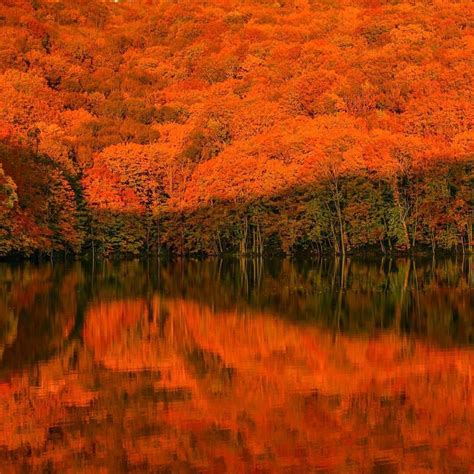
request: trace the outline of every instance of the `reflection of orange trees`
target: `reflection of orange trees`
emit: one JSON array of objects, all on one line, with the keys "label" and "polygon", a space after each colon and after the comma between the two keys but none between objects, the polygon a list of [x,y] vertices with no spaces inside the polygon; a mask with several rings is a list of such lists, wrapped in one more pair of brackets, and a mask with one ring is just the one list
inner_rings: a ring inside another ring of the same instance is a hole
[{"label": "reflection of orange trees", "polygon": [[205,305],[210,305],[218,312],[235,307],[236,301],[240,309],[252,311],[267,310],[273,314],[296,321],[306,321],[325,327],[342,329],[346,333],[370,333],[378,329],[392,328],[403,332],[414,333],[443,345],[468,344],[473,330],[471,311],[473,296],[469,289],[472,280],[467,259],[464,267],[442,260],[433,265],[431,259],[415,262],[411,259],[384,259],[367,263],[354,258],[332,260],[324,259],[309,263],[299,264],[288,260],[274,261],[255,259],[237,259],[225,262],[217,260],[212,260],[164,265],[160,268],[160,280],[167,293],[175,296],[184,295]]},{"label": "reflection of orange trees", "polygon": [[[2,467],[8,467],[8,460],[29,456],[32,465],[38,467],[44,466],[45,458],[41,455],[52,449],[57,451],[54,458],[62,462],[66,456],[68,449],[78,449],[78,445],[65,446],[63,429],[59,427],[62,420],[73,422],[71,411],[87,405],[95,398],[95,394],[88,389],[90,384],[84,382],[84,378],[70,368],[69,363],[77,354],[77,347],[72,347],[64,351],[61,358],[54,358],[47,362],[43,362],[32,368],[23,372],[12,376],[8,382],[0,381],[0,447],[0,459],[4,458],[6,446],[10,454],[2,462]],[[81,356],[81,362],[84,362],[84,356]]]},{"label": "reflection of orange trees", "polygon": [[95,357],[100,360],[104,355],[104,351],[118,340],[121,340],[122,336],[128,334],[130,327],[144,316],[147,308],[145,302],[141,300],[128,300],[124,301],[110,302],[99,303],[88,310],[87,321],[84,332],[84,338],[87,345],[94,348]]},{"label": "reflection of orange trees", "polygon": [[30,363],[42,358],[47,357],[60,348],[71,331],[76,317],[77,295],[77,289],[82,281],[82,272],[78,265],[65,269],[60,266],[54,268],[48,265],[36,266],[29,264],[16,267],[2,266],[0,281],[0,312],[3,305],[7,311],[0,313],[0,348],[3,342],[2,338],[7,340],[7,349],[4,354],[4,363],[9,367],[16,366],[21,363]]},{"label": "reflection of orange trees", "polygon": [[166,322],[167,310],[160,298],[154,297],[150,300],[130,300],[106,302],[95,304],[89,308],[84,329],[84,339],[87,347],[93,351],[95,361],[109,369],[122,371],[145,370],[160,372],[161,376],[158,386],[174,387],[189,384],[190,380],[185,373],[184,363],[177,348],[183,344],[186,332],[182,321],[176,317]]},{"label": "reflection of orange trees", "polygon": [[[338,468],[346,465],[348,452],[356,466],[368,467],[378,458],[398,464],[402,469],[411,469],[424,462],[458,462],[468,459],[472,446],[469,435],[455,440],[460,427],[469,430],[473,425],[473,395],[470,374],[474,357],[471,351],[440,351],[394,334],[374,339],[360,340],[324,333],[316,329],[297,327],[266,314],[241,313],[230,311],[216,314],[196,304],[180,300],[159,300],[154,297],[151,303],[137,301],[113,302],[105,312],[103,304],[91,308],[88,319],[98,333],[118,334],[114,339],[85,337],[102,364],[112,368],[126,370],[152,369],[161,373],[162,380],[156,379],[149,395],[159,401],[162,388],[186,390],[158,419],[179,432],[179,444],[154,433],[155,449],[147,436],[134,442],[130,427],[131,439],[125,441],[133,460],[155,464],[161,452],[158,446],[192,458],[199,467],[211,467],[217,452],[232,469],[242,469],[247,465],[275,468],[294,464]],[[447,447],[450,456],[445,460],[435,458],[435,451]],[[112,327],[124,321],[118,315],[128,311],[129,319],[118,331]],[[189,432],[193,433],[194,453],[190,443]],[[93,331],[87,322],[86,333]],[[152,409],[146,414],[156,417]],[[166,314],[165,322],[158,316]]]},{"label": "reflection of orange trees", "polygon": [[214,311],[197,303],[152,295],[147,299],[130,299],[94,302],[88,307],[83,332],[84,345],[73,341],[58,356],[0,382],[0,460],[8,473],[22,462],[39,470],[47,467],[78,472],[104,468],[112,472],[137,469],[149,470],[168,469],[176,473],[194,469],[216,472],[243,472],[261,469],[272,471],[293,467],[309,472],[321,467],[338,471],[367,471],[386,464],[405,473],[428,468],[441,471],[457,467],[468,470],[473,448],[474,404],[471,373],[474,360],[473,350],[441,350],[393,332],[374,338],[354,338],[308,326],[298,326],[267,313],[235,310]]}]

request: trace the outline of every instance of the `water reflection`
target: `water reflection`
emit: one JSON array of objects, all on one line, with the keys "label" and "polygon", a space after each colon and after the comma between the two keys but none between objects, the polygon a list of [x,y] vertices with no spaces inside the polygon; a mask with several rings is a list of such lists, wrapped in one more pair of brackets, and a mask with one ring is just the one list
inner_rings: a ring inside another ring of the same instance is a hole
[{"label": "water reflection", "polygon": [[148,471],[157,472],[272,472],[290,469],[299,472],[377,472],[452,471],[469,472],[474,466],[474,399],[472,385],[474,328],[473,261],[463,260],[322,260],[315,262],[253,260],[153,262],[114,262],[0,266],[0,472],[36,471],[89,472],[94,468],[108,472]]}]

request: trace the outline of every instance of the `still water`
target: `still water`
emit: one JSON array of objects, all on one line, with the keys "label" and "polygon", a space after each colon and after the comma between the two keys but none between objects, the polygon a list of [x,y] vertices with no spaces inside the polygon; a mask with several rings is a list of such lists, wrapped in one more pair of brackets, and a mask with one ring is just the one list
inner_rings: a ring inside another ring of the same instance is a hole
[{"label": "still water", "polygon": [[474,259],[387,259],[366,261],[356,259],[304,261],[250,259],[160,262],[150,261],[0,265],[0,472],[179,472],[474,472]]}]

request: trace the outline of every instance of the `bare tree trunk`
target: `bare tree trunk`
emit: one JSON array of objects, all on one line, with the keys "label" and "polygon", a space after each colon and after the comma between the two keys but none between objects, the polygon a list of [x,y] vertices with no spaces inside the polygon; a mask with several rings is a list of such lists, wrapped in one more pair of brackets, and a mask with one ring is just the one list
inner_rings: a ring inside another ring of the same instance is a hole
[{"label": "bare tree trunk", "polygon": [[327,202],[325,204],[329,214],[330,227],[331,229],[332,238],[334,245],[334,250],[335,254],[339,254],[340,253],[339,248],[339,243],[334,226],[333,220],[332,217],[332,213],[330,207]]},{"label": "bare tree trunk", "polygon": [[256,234],[257,238],[257,251],[259,255],[263,255],[263,240],[261,232],[260,224],[257,222]]},{"label": "bare tree trunk", "polygon": [[391,251],[393,250],[392,245],[392,244],[389,233],[389,229],[388,224],[386,220],[385,213],[383,215],[384,231],[386,236],[389,249]]},{"label": "bare tree trunk", "polygon": [[255,255],[257,254],[256,245],[257,244],[256,239],[256,227],[254,226],[252,226],[252,251],[253,255]]},{"label": "bare tree trunk", "polygon": [[468,252],[472,252],[473,250],[473,223],[470,221],[468,221],[467,226],[467,236],[468,240],[467,241],[467,246]]},{"label": "bare tree trunk", "polygon": [[223,253],[223,249],[220,234],[219,230],[217,233],[217,239],[219,255]]},{"label": "bare tree trunk", "polygon": [[338,220],[340,237],[340,245],[343,257],[346,253],[345,230],[343,221],[341,208],[339,188],[337,178],[334,178],[334,188],[335,190],[334,195],[334,199],[336,210]]},{"label": "bare tree trunk", "polygon": [[400,194],[397,181],[395,181],[393,185],[393,190],[395,203],[397,207],[398,212],[403,231],[408,251],[411,248],[409,234],[405,214],[405,210],[401,202]]},{"label": "bare tree trunk", "polygon": [[240,254],[243,255],[247,254],[247,246],[248,226],[248,219],[246,215],[244,218],[244,225],[242,231],[241,239],[240,244]]},{"label": "bare tree trunk", "polygon": [[408,266],[404,278],[403,285],[401,289],[400,295],[400,299],[397,306],[395,310],[395,322],[396,332],[399,333],[401,325],[401,320],[403,305],[406,291],[407,291],[409,279],[411,268],[411,259],[408,260]]}]

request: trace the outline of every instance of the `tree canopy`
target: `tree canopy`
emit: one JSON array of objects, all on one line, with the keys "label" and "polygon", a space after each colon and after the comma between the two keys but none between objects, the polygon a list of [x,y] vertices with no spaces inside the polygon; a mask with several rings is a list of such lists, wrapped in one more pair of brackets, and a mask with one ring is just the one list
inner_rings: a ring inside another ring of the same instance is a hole
[{"label": "tree canopy", "polygon": [[385,251],[418,247],[472,249],[474,132],[473,83],[474,13],[469,1],[347,0],[223,0],[217,1],[167,0],[110,2],[95,0],[4,0],[0,6],[0,254],[89,250],[107,254],[167,250],[182,253],[254,252],[312,250],[342,253],[373,245]]}]

